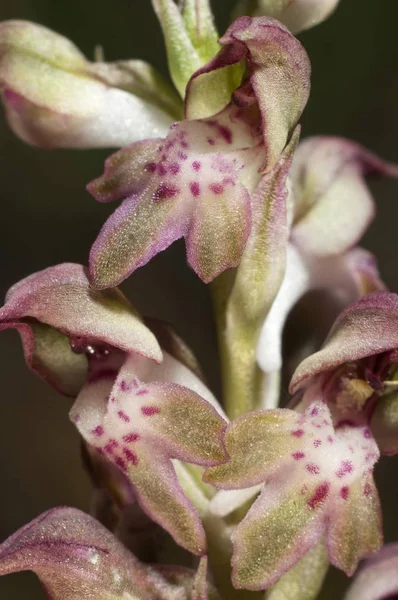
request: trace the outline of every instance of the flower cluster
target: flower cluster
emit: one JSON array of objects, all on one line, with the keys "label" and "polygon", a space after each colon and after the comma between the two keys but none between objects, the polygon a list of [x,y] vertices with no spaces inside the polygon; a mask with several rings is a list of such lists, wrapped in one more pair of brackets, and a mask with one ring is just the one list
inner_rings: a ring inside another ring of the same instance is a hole
[{"label": "flower cluster", "polygon": [[[89,62],[69,40],[38,25],[20,21],[0,23],[0,90],[8,123],[21,140],[40,147],[118,148],[106,162],[104,173],[87,186],[98,202],[121,201],[92,246],[88,267],[70,263],[49,267],[12,286],[0,311],[0,329],[15,328],[20,335],[27,365],[61,394],[75,399],[69,415],[81,436],[85,463],[95,490],[92,517],[70,508],[51,509],[0,545],[0,575],[23,570],[35,570],[52,600],[227,600],[259,596],[269,599],[313,600],[317,595],[330,563],[352,576],[361,560],[382,549],[381,508],[372,472],[381,454],[398,454],[398,296],[386,290],[372,255],[357,245],[376,212],[365,178],[372,175],[398,177],[398,167],[379,158],[355,143],[337,137],[318,137],[300,141],[300,119],[310,93],[310,62],[305,50],[293,34],[321,22],[336,8],[337,0],[243,0],[236,9],[236,19],[221,38],[218,34],[208,0],[151,0],[164,33],[171,83],[142,61]],[[191,350],[169,324],[141,316],[116,286],[179,238],[185,239],[188,264],[211,289],[218,332],[223,399],[215,399]],[[309,290],[324,289],[342,309],[322,347],[296,365],[286,409],[281,407],[282,337],[289,311]],[[390,546],[366,562],[346,599],[377,600],[398,592],[396,546]]]}]

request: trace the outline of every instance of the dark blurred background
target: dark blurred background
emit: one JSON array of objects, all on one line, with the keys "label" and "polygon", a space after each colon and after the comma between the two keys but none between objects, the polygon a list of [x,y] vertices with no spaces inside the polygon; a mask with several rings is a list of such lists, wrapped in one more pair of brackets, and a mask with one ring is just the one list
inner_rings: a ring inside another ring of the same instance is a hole
[{"label": "dark blurred background", "polygon": [[[398,50],[396,30],[398,3],[393,1],[341,0],[341,4],[330,21],[300,36],[313,64],[312,95],[303,120],[304,135],[331,134],[354,138],[386,158],[398,162]],[[2,298],[10,285],[30,273],[63,261],[86,263],[90,246],[104,220],[114,207],[96,203],[85,190],[85,184],[100,173],[107,151],[41,151],[26,146],[12,135],[0,116],[0,192],[3,205],[3,216],[0,221],[0,291]],[[16,332],[3,332],[0,337],[2,389],[0,404],[0,454],[1,458],[0,541],[44,510],[57,505],[69,505],[88,510],[90,485],[80,463],[78,438],[67,416],[69,404],[26,370]],[[165,73],[166,63],[161,34],[148,0],[71,0],[54,2],[50,0],[2,0],[0,19],[24,19],[38,22],[69,37],[91,58],[97,43],[103,46],[106,59],[139,58],[149,61]],[[134,275],[123,287],[139,310],[174,323],[199,356],[215,389],[217,384],[212,376],[216,359],[215,340],[207,291],[185,266],[182,244],[177,244]],[[384,280],[392,290],[398,291],[398,274],[396,270],[398,203],[398,182],[385,180],[371,183],[378,207],[378,216],[362,244],[377,255]],[[398,540],[398,526],[396,517],[397,489],[391,487],[397,472],[397,461],[381,462],[377,468],[377,478],[385,510],[385,541]],[[0,579],[0,599],[17,600],[28,595],[31,600],[38,600],[46,597],[32,574],[22,574]],[[344,575],[332,573],[321,596],[323,600],[340,598],[346,583]],[[226,28],[234,1],[230,0],[213,0],[220,31]]]}]

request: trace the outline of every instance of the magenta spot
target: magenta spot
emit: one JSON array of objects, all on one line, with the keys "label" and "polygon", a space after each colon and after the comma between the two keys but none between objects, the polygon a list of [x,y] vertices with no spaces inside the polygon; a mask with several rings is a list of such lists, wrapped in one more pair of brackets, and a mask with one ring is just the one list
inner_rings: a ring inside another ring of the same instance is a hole
[{"label": "magenta spot", "polygon": [[157,168],[157,163],[153,162],[149,162],[151,163],[147,163],[145,167],[145,170],[152,173],[156,172]]},{"label": "magenta spot", "polygon": [[109,454],[113,454],[114,451],[119,445],[117,441],[113,439],[112,439],[105,445],[104,450]]},{"label": "magenta spot", "polygon": [[313,463],[309,463],[306,465],[306,469],[310,474],[317,475],[320,473],[320,467],[317,465]]},{"label": "magenta spot", "polygon": [[363,434],[366,439],[370,439],[371,437],[371,433],[369,429],[367,428],[365,429]]},{"label": "magenta spot", "polygon": [[194,161],[192,164],[192,166],[195,171],[199,171],[201,168],[201,163],[198,161]]},{"label": "magenta spot", "polygon": [[127,467],[125,461],[120,457],[116,457],[115,462],[124,472],[127,472]]},{"label": "magenta spot", "polygon": [[98,437],[102,436],[104,433],[104,429],[101,425],[97,425],[92,431],[92,434]]},{"label": "magenta spot", "polygon": [[302,429],[299,429],[292,431],[292,435],[295,437],[300,438],[304,435],[304,430]]},{"label": "magenta spot", "polygon": [[340,495],[343,500],[347,500],[349,495],[349,487],[347,486],[345,486],[340,489]]},{"label": "magenta spot", "polygon": [[320,447],[322,443],[320,439],[317,439],[313,441],[313,444],[315,448],[316,448]]},{"label": "magenta spot", "polygon": [[130,418],[124,411],[120,410],[117,414],[120,419],[127,423],[130,422]]},{"label": "magenta spot", "polygon": [[135,466],[137,466],[138,462],[138,458],[136,454],[127,448],[123,448],[123,453],[125,457],[129,463]]},{"label": "magenta spot", "polygon": [[181,147],[187,149],[189,146],[188,142],[187,142],[184,140],[183,139],[180,143]]},{"label": "magenta spot", "polygon": [[210,137],[208,137],[207,140],[208,144],[213,146],[215,145],[215,141],[214,138]]},{"label": "magenta spot", "polygon": [[74,415],[72,418],[72,420],[74,423],[78,423],[80,419],[80,415],[76,414],[78,415]]},{"label": "magenta spot", "polygon": [[215,183],[209,185],[209,189],[216,195],[220,195],[224,193],[224,188],[221,184]]},{"label": "magenta spot", "polygon": [[190,190],[193,196],[198,197],[200,194],[200,184],[197,182],[191,182],[189,188],[190,186]]},{"label": "magenta spot", "polygon": [[180,167],[177,163],[173,163],[169,165],[169,172],[173,174],[173,175],[177,175],[180,171]]},{"label": "magenta spot", "polygon": [[328,483],[324,483],[317,487],[313,495],[308,501],[308,505],[311,509],[315,509],[319,507],[324,501],[327,497],[329,493],[329,485]]},{"label": "magenta spot", "polygon": [[293,452],[292,457],[296,460],[300,460],[304,458],[305,457],[305,453],[297,451],[299,452]]},{"label": "magenta spot", "polygon": [[178,153],[178,157],[179,159],[184,161],[188,159],[188,158],[187,154],[180,151]]},{"label": "magenta spot", "polygon": [[146,395],[150,392],[146,389],[144,388],[142,388],[140,389],[136,392],[137,397],[138,396]]},{"label": "magenta spot", "polygon": [[227,143],[230,144],[232,143],[232,139],[233,139],[231,130],[228,127],[220,125],[219,124],[218,129],[220,134]]},{"label": "magenta spot", "polygon": [[169,150],[174,147],[175,143],[175,140],[168,140],[165,145],[165,149],[168,150]]},{"label": "magenta spot", "polygon": [[116,397],[114,396],[113,395],[110,399],[111,404],[112,403],[115,403],[116,401]]},{"label": "magenta spot", "polygon": [[317,407],[313,407],[315,408],[312,408],[311,412],[311,416],[315,416],[319,414],[319,409]]},{"label": "magenta spot", "polygon": [[152,416],[160,413],[161,411],[159,407],[155,406],[143,406],[142,408],[141,406],[141,411],[144,416]]},{"label": "magenta spot", "polygon": [[163,177],[168,173],[166,166],[162,164],[159,164],[158,167],[158,174]]},{"label": "magenta spot", "polygon": [[126,381],[124,380],[122,380],[119,385],[119,387],[122,392],[126,392],[129,391],[129,387]]},{"label": "magenta spot", "polygon": [[122,438],[125,443],[133,443],[139,440],[140,438],[139,434],[135,433],[129,433],[131,434],[127,434]]},{"label": "magenta spot", "polygon": [[334,438],[330,435],[328,435],[327,439],[329,443],[333,444],[334,442]]},{"label": "magenta spot", "polygon": [[340,478],[344,477],[347,474],[352,473],[353,469],[353,466],[350,460],[343,460],[339,469],[336,473],[336,476]]},{"label": "magenta spot", "polygon": [[370,495],[372,490],[371,487],[372,486],[368,483],[366,483],[364,487],[364,494],[366,497]]},{"label": "magenta spot", "polygon": [[180,189],[175,186],[171,185],[169,185],[165,183],[161,184],[157,190],[154,195],[155,200],[162,200],[172,198],[179,194]]}]

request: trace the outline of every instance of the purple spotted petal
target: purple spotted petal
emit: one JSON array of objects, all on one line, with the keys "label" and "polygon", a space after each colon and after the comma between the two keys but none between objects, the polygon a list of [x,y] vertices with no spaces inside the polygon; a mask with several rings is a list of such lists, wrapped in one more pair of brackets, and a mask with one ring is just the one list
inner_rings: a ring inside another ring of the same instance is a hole
[{"label": "purple spotted petal", "polygon": [[250,223],[249,193],[257,185],[263,160],[261,149],[261,138],[244,112],[231,108],[211,119],[200,121],[184,121],[173,126],[165,140],[137,144],[118,153],[108,161],[104,175],[90,185],[89,189],[99,200],[106,201],[127,195],[126,199],[105,224],[91,251],[90,264],[92,279],[95,286],[102,289],[116,285],[159,252],[165,249],[178,238],[186,236],[189,262],[204,281],[209,281],[224,270],[237,265],[242,254],[249,233]]},{"label": "purple spotted petal", "polygon": [[[26,325],[18,330],[24,333],[24,346],[28,362],[36,371],[41,371],[40,365],[44,363],[43,376],[56,384],[54,378],[59,371],[60,384],[64,377],[63,372],[78,361],[72,356],[72,350],[67,348],[66,336],[83,345],[105,344],[126,352],[134,352],[155,360],[160,361],[162,356],[159,346],[154,336],[144,324],[121,292],[117,289],[100,292],[91,290],[85,268],[77,264],[65,263],[44,270],[34,274],[14,285],[8,292],[5,305],[0,311],[0,319],[4,326],[9,326],[13,322],[22,322]],[[31,333],[27,333],[26,324],[31,324],[33,319]],[[77,365],[81,374],[80,359]],[[57,330],[54,334],[50,329]]]},{"label": "purple spotted petal", "polygon": [[343,600],[386,600],[395,598],[398,593],[398,544],[391,544],[385,546],[376,556],[366,561],[353,582]]},{"label": "purple spotted petal", "polygon": [[[310,64],[305,50],[283,25],[272,19],[243,17],[232,24],[220,41],[223,48],[217,56],[204,67],[195,73],[187,88],[186,113],[189,118],[196,118],[210,115],[220,111],[230,100],[230,90],[221,88],[217,81],[221,71],[246,59],[249,79],[243,86],[235,92],[235,102],[240,106],[248,106],[257,103],[261,111],[263,132],[265,147],[265,162],[267,169],[272,168],[278,159],[302,113],[308,99],[309,91]],[[236,83],[235,89],[239,87],[240,82]],[[207,104],[202,104],[205,96]]]},{"label": "purple spotted petal", "polygon": [[290,387],[291,394],[307,383],[309,379],[322,372],[330,370],[346,363],[393,350],[398,347],[398,295],[387,292],[377,292],[367,295],[350,305],[336,320],[321,350],[304,360],[299,366],[293,376]]},{"label": "purple spotted petal", "polygon": [[398,176],[398,166],[386,163],[357,144],[341,138],[318,137],[305,140],[299,147],[292,165],[292,182],[295,193],[295,220],[291,236],[292,242],[308,255],[324,256],[333,255],[346,251],[358,242],[374,217],[375,209],[372,197],[364,181],[365,175],[379,175]]},{"label": "purple spotted petal", "polygon": [[262,482],[266,484],[261,495],[232,535],[234,544],[233,577],[235,586],[253,590],[266,588],[274,583],[289,569],[326,533],[329,556],[335,565],[351,574],[362,557],[377,550],[381,543],[379,505],[370,473],[380,453],[366,426],[352,427],[344,424],[335,431],[327,405],[317,400],[302,414],[284,409],[252,412],[229,424],[226,435],[226,448],[230,458],[228,462],[205,470],[205,480],[222,489],[246,488]]},{"label": "purple spotted petal", "polygon": [[[205,466],[222,462],[226,456],[222,441],[226,422],[214,408],[193,390],[200,391],[205,387],[191,372],[166,354],[164,363],[155,369],[146,359],[130,358],[122,369],[115,383],[112,378],[103,378],[92,382],[84,388],[72,410],[71,417],[86,441],[114,462],[127,476],[133,485],[137,498],[149,516],[171,533],[178,543],[195,554],[203,554],[205,549],[205,536],[198,514],[181,489],[175,470],[170,460],[175,458],[191,463]],[[188,387],[167,381],[168,378],[178,382],[183,373]],[[201,435],[206,430],[206,436]]]},{"label": "purple spotted petal", "polygon": [[0,91],[9,123],[14,132],[27,143],[47,148],[66,147],[88,148],[95,147],[120,147],[141,139],[163,135],[172,121],[167,102],[157,100],[169,97],[169,91],[149,67],[145,68],[145,64],[129,63],[109,65],[90,63],[72,43],[62,36],[37,24],[21,21],[6,21],[0,25]]},{"label": "purple spotted petal", "polygon": [[119,600],[126,598],[141,598],[145,600],[186,600],[186,596],[183,586],[168,584],[165,578],[153,568],[141,563],[105,528],[89,516],[76,509],[68,508],[61,508],[48,511],[18,531],[0,546],[0,575],[21,571],[32,570],[37,574],[51,600]]}]

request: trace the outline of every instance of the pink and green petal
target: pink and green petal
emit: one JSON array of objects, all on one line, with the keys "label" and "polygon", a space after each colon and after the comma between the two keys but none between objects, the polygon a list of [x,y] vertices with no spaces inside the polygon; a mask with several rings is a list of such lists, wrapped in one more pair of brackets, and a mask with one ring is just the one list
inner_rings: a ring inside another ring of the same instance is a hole
[{"label": "pink and green petal", "polygon": [[290,387],[291,393],[306,385],[309,379],[325,371],[329,371],[347,362],[355,361],[365,357],[391,351],[398,347],[398,295],[388,292],[374,292],[363,297],[349,306],[336,320],[321,350],[304,360],[299,366],[293,376]]},{"label": "pink and green petal", "polygon": [[80,342],[105,344],[126,352],[133,352],[157,361],[162,359],[161,350],[154,336],[144,324],[129,302],[119,290],[113,289],[100,292],[91,289],[85,267],[71,263],[64,263],[31,275],[14,285],[8,292],[5,305],[0,311],[0,319],[3,323],[30,318],[47,325],[72,338],[81,338]]},{"label": "pink and green petal", "polygon": [[18,531],[0,546],[0,574],[31,570],[37,574],[51,600],[79,600],[83,597],[88,600],[121,600],[125,598],[139,598],[143,600],[152,600],[156,597],[160,600],[187,600],[183,586],[169,584],[165,578],[153,568],[141,563],[106,529],[92,518],[76,509],[67,508],[49,510]]},{"label": "pink and green petal", "polygon": [[27,319],[23,322],[5,322],[0,324],[0,330],[12,328],[17,330],[21,338],[26,364],[33,372],[41,377],[61,394],[72,397],[76,397],[85,382],[88,371],[88,362],[85,355],[72,352],[69,338],[52,327],[35,321]]},{"label": "pink and green petal", "polygon": [[63,147],[89,148],[96,147],[117,147],[124,146],[137,140],[164,134],[173,118],[160,107],[118,87],[118,82],[114,85],[108,82],[110,71],[120,69],[116,66],[107,68],[107,77],[101,77],[100,72],[105,70],[100,66],[97,74],[95,64],[90,63],[71,42],[62,36],[39,25],[23,21],[6,21],[0,25],[0,89],[9,123],[14,132],[26,142],[46,148]]},{"label": "pink and green petal", "polygon": [[398,593],[398,544],[391,544],[383,547],[379,553],[366,561],[348,590],[347,594],[344,596],[344,600],[383,600],[395,598]]},{"label": "pink and green petal", "polygon": [[368,474],[347,486],[343,478],[339,497],[335,501],[327,527],[327,545],[330,562],[350,576],[355,572],[361,559],[378,551],[383,543],[380,502],[372,475]]},{"label": "pink and green petal", "polygon": [[[310,62],[304,49],[283,25],[272,19],[243,17],[232,24],[220,41],[223,48],[213,61],[197,72],[190,81],[187,91],[186,108],[188,117],[209,116],[208,106],[217,112],[229,103],[229,98],[223,97],[214,80],[220,70],[224,74],[225,69],[246,60],[249,74],[249,82],[235,92],[235,102],[241,106],[249,106],[257,102],[261,112],[265,150],[265,163],[268,170],[275,165],[303,111],[309,95]],[[209,93],[209,78],[214,89],[215,99],[210,97],[204,108],[207,111],[200,115],[201,103],[200,96],[204,89]]]},{"label": "pink and green petal", "polygon": [[338,5],[339,0],[243,0],[238,4],[237,15],[263,16],[276,18],[283,23],[295,34],[312,27],[320,23],[329,17]]},{"label": "pink and green petal", "polygon": [[[207,466],[222,462],[226,457],[223,440],[226,423],[213,406],[192,390],[175,383],[161,381],[163,364],[153,371],[132,357],[121,370],[115,383],[111,380],[95,380],[83,390],[72,410],[71,417],[86,441],[110,459],[127,475],[144,510],[173,536],[179,544],[195,554],[203,554],[205,547],[205,537],[198,514],[182,491],[170,459],[178,459],[198,465]],[[138,379],[137,374],[141,369],[141,375],[147,370],[146,379]],[[150,382],[158,376],[160,381]],[[205,429],[206,436],[201,435]]]},{"label": "pink and green petal", "polygon": [[358,242],[374,217],[375,207],[372,197],[364,181],[365,176],[376,175],[398,176],[398,167],[383,161],[357,144],[341,138],[315,137],[304,141],[299,147],[292,165],[292,182],[295,193],[295,221],[292,233],[292,241],[306,253],[318,256],[334,255],[346,251]]}]

